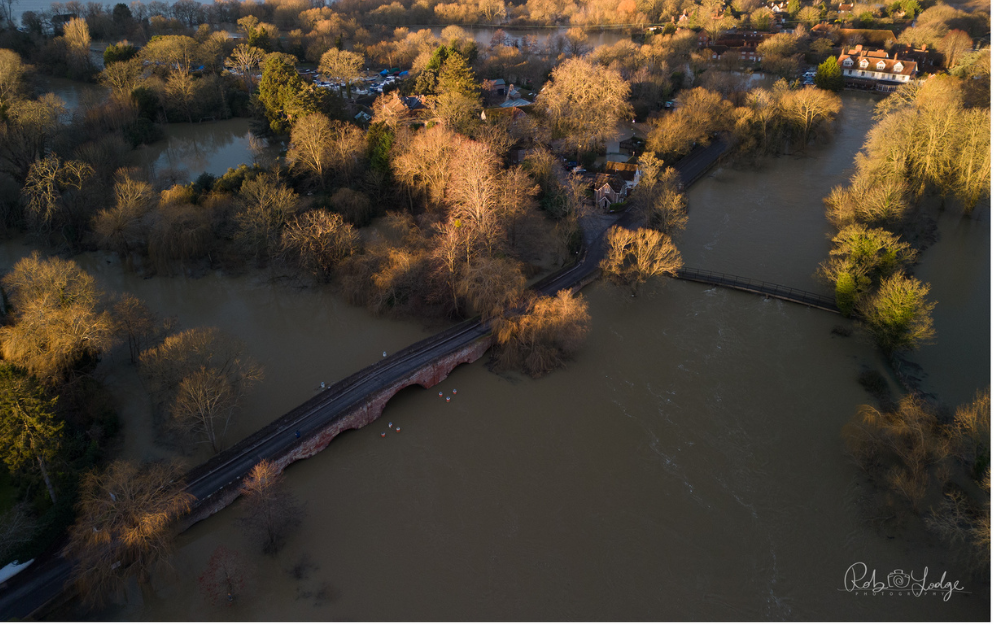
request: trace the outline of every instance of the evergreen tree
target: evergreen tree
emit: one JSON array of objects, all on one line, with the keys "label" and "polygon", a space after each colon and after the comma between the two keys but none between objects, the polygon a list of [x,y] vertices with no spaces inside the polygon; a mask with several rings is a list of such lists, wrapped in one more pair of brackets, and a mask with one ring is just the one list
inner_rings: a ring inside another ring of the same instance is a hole
[{"label": "evergreen tree", "polygon": [[11,472],[32,464],[37,463],[52,502],[56,501],[55,493],[45,465],[55,457],[59,447],[63,425],[54,414],[56,399],[50,398],[42,386],[22,368],[8,364],[0,364],[0,449],[0,457]]},{"label": "evergreen tree", "polygon": [[478,98],[479,90],[472,71],[465,59],[460,54],[451,54],[442,65],[437,79],[437,91],[439,95],[450,93],[469,98]]},{"label": "evergreen tree", "polygon": [[392,127],[383,122],[377,122],[370,125],[367,135],[367,150],[371,169],[377,172],[388,174],[390,170],[389,159],[389,155],[393,145],[395,137],[395,132]]},{"label": "evergreen tree", "polygon": [[118,62],[126,61],[134,57],[138,54],[138,49],[134,46],[126,41],[122,41],[118,43],[109,45],[105,50],[103,54],[103,58],[105,66]]},{"label": "evergreen tree", "polygon": [[267,58],[264,64],[258,91],[257,99],[260,104],[273,132],[278,133],[288,132],[293,121],[307,114],[330,108],[324,103],[324,94],[313,85],[307,85],[296,72],[293,64],[284,55],[274,54]]},{"label": "evergreen tree", "polygon": [[843,73],[834,56],[830,56],[818,67],[816,79],[816,85],[820,88],[836,92],[844,89],[844,82]]}]

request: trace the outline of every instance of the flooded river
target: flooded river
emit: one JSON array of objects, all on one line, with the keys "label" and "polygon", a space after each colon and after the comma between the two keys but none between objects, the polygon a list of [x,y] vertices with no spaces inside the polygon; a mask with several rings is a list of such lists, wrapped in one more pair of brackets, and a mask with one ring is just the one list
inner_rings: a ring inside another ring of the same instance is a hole
[{"label": "flooded river", "polygon": [[[914,521],[885,535],[861,523],[858,504],[869,488],[844,454],[840,430],[857,405],[870,401],[855,379],[864,366],[885,370],[880,358],[858,333],[847,339],[830,332],[846,321],[830,313],[699,284],[661,280],[634,299],[599,283],[584,290],[593,317],[591,334],[575,363],[540,380],[491,373],[483,362],[461,366],[437,389],[409,388],[392,399],[377,424],[338,436],[326,451],[286,469],[287,484],[304,505],[301,525],[277,557],[264,557],[238,532],[236,505],[181,534],[172,570],[155,578],[155,594],[101,616],[126,620],[980,620],[989,618],[989,587],[949,560],[947,551]],[[92,254],[80,261],[111,290],[130,289],[161,312],[177,315],[185,326],[216,324],[246,340],[268,376],[251,399],[241,435],[309,397],[321,380],[332,381],[434,330],[414,323],[375,319],[329,294],[267,284],[264,277],[142,280],[122,276],[117,263]],[[812,276],[829,247],[821,197],[846,179],[870,122],[871,98],[847,93],[841,128],[831,145],[812,149],[808,156],[773,159],[759,172],[720,169],[690,190],[690,225],[677,242],[688,264],[820,291]],[[927,385],[949,401],[965,401],[989,379],[975,376],[988,360],[988,343],[975,333],[989,324],[988,277],[989,234],[985,224],[942,216],[940,242],[925,255],[921,277],[932,281],[940,343],[917,357],[928,373]],[[967,592],[950,597],[857,596],[843,591],[845,570],[857,561],[875,568],[881,578],[894,568],[957,579]],[[245,554],[256,565],[254,590],[230,608],[210,607],[200,595],[196,581],[215,547],[225,544]],[[127,455],[145,458],[155,448],[139,434],[126,401],[123,410]],[[455,388],[459,393],[447,404],[436,393]],[[402,429],[380,438],[389,420]]]},{"label": "flooded river", "polygon": [[[194,180],[203,172],[218,176],[241,163],[254,163],[255,156],[263,166],[279,157],[279,146],[269,146],[264,139],[256,140],[257,154],[247,118],[234,118],[227,120],[198,123],[172,123],[163,125],[164,138],[149,145],[140,146],[136,153],[137,164],[151,168],[156,174],[174,178],[178,182],[184,183]],[[54,93],[65,101],[68,120],[77,109],[99,102],[107,96],[107,89],[98,85],[60,78],[42,76],[39,80],[41,91]]]},{"label": "flooded river", "polygon": [[[195,180],[203,171],[218,176],[241,163],[254,163],[253,135],[249,127],[249,118],[234,118],[228,120],[200,123],[171,123],[164,126],[165,138],[147,146],[140,147],[137,153],[140,161],[144,166],[151,166],[157,174],[172,174],[181,182]],[[277,151],[264,146],[259,161],[264,165],[277,158]]]}]

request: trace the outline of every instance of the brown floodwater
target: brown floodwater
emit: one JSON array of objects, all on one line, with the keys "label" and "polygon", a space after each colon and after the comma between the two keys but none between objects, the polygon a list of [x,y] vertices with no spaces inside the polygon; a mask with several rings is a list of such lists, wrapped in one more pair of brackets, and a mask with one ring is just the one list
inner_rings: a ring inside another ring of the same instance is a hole
[{"label": "brown floodwater", "polygon": [[[969,574],[915,519],[887,533],[862,523],[860,505],[870,488],[845,455],[839,432],[858,404],[871,401],[855,380],[864,366],[888,373],[880,357],[858,332],[846,339],[831,332],[846,321],[830,313],[699,284],[660,280],[634,298],[600,283],[584,290],[593,319],[586,345],[572,364],[540,380],[491,373],[483,361],[459,367],[438,389],[409,388],[392,399],[377,424],[341,435],[321,454],[286,469],[287,485],[303,504],[302,522],[277,557],[264,556],[239,532],[237,504],[181,534],[170,570],[155,577],[154,592],[100,616],[125,620],[899,620],[982,620],[990,618],[989,585]],[[137,279],[100,255],[86,255],[80,262],[110,290],[129,289],[186,326],[215,324],[243,338],[266,369],[266,378],[249,401],[241,434],[309,397],[321,380],[332,381],[434,330],[415,323],[376,319],[322,290],[302,290],[267,282],[267,276]],[[829,246],[821,199],[833,185],[845,182],[870,121],[873,99],[847,93],[839,132],[830,145],[812,148],[807,156],[772,159],[759,172],[721,168],[690,190],[690,225],[677,242],[688,264],[814,290],[824,288],[811,278]],[[921,276],[933,282],[968,281],[934,288],[940,356],[916,358],[928,373],[926,385],[950,401],[968,401],[979,384],[978,371],[989,364],[989,344],[973,334],[989,324],[988,279],[989,234],[985,224],[944,215],[940,223],[943,254],[926,253]],[[857,596],[843,591],[845,570],[857,561],[876,569],[880,578],[896,568],[959,581],[967,592],[950,597]],[[210,607],[198,590],[197,577],[219,544],[245,554],[255,568],[255,587],[231,607]],[[139,392],[123,402],[126,454],[152,458],[167,452],[154,446]],[[136,387],[128,368],[107,365],[112,385]],[[438,391],[459,391],[447,404]],[[0,259],[6,266],[23,250]]]},{"label": "brown floodwater", "polygon": [[[235,118],[227,120],[199,123],[173,123],[164,125],[165,139],[139,148],[136,153],[140,164],[150,167],[158,174],[165,174],[169,169],[180,182],[196,179],[203,172],[218,176],[242,163],[254,163],[254,153],[251,147],[251,134],[248,118]],[[276,148],[264,147],[260,162],[264,166],[278,157]]]}]

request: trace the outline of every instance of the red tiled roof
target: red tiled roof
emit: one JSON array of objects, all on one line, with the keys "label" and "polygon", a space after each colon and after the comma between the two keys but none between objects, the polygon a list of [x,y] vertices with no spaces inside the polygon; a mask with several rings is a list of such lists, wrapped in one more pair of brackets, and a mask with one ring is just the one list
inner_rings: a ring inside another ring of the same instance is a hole
[{"label": "red tiled roof", "polygon": [[[859,53],[853,51],[850,53],[842,53],[836,62],[843,68],[845,60],[850,59],[852,64],[848,66],[848,69],[883,73],[889,75],[916,75],[918,70],[917,63],[900,59],[894,59],[884,58],[880,56],[870,56],[866,50]],[[878,69],[877,64],[884,61],[885,65],[883,69]],[[862,60],[868,60],[868,67],[862,67]],[[901,65],[900,71],[893,70],[897,64]]]}]

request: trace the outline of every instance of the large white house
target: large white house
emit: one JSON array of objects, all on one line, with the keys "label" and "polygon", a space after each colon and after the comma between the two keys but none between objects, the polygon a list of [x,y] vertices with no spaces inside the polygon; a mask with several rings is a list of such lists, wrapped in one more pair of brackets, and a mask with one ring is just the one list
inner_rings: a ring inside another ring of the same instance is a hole
[{"label": "large white house", "polygon": [[918,72],[917,62],[899,59],[894,55],[892,59],[884,50],[864,50],[860,44],[849,51],[843,50],[837,61],[849,86],[887,92],[894,91],[900,84],[904,84],[916,79]]}]

